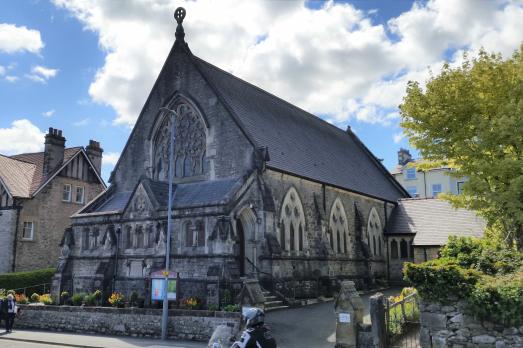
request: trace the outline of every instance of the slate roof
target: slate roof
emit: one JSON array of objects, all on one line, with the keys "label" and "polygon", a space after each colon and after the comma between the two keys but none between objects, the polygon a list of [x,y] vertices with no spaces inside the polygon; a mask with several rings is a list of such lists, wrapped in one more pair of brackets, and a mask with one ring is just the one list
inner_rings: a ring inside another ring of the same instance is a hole
[{"label": "slate roof", "polygon": [[[6,185],[11,194],[15,197],[25,198],[29,198],[45,183],[47,179],[51,177],[61,169],[62,165],[58,166],[55,170],[45,177],[43,175],[44,152],[38,152],[36,153],[29,153],[14,155],[9,157],[0,155],[0,178]],[[70,159],[79,153],[83,147],[73,147],[64,149],[64,158],[63,163],[67,163]]]},{"label": "slate roof", "polygon": [[[223,205],[228,203],[234,193],[241,187],[242,179],[235,178],[233,179],[226,179],[188,183],[173,184],[173,208],[187,208],[203,206]],[[125,208],[132,197],[134,191],[124,191],[122,192],[117,192],[110,196],[108,200],[98,206],[96,202],[93,202],[92,211],[88,207],[79,213],[97,213],[122,212]],[[168,182],[151,181],[149,178],[142,181],[147,191],[151,193],[158,204],[160,209],[166,209],[168,204]]]},{"label": "slate roof", "polygon": [[275,169],[361,193],[395,202],[398,198],[409,197],[381,163],[350,130],[344,131],[301,109],[269,93],[230,74],[189,53],[201,73],[250,138],[260,147],[268,147],[270,159],[266,165]]},{"label": "slate roof", "polygon": [[472,211],[464,209],[454,209],[449,202],[443,200],[432,198],[425,199],[402,199],[398,201],[398,206],[394,209],[387,231],[388,234],[415,234],[413,245],[422,246],[440,246],[446,243],[450,235],[482,237],[486,224],[484,220]]}]

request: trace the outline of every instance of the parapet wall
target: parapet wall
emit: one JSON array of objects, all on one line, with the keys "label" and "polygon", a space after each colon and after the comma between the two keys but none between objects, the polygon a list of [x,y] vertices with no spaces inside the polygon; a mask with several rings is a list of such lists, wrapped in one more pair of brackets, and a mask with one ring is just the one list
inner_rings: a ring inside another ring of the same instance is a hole
[{"label": "parapet wall", "polygon": [[490,348],[519,347],[523,347],[523,326],[519,327],[507,327],[497,323],[482,321],[475,318],[466,311],[464,303],[460,302],[453,305],[445,305],[438,303],[421,302],[420,306],[421,324],[420,342],[422,347],[447,347],[451,348],[474,347]]},{"label": "parapet wall", "polygon": [[[21,314],[15,322],[15,327],[59,331],[98,333],[102,334],[139,337],[161,337],[161,309],[121,308],[91,307],[56,306],[37,306],[21,305]],[[217,325],[225,325],[233,328],[232,332],[240,331],[241,319],[240,313],[191,310],[169,310],[168,337],[172,339],[181,339],[203,341],[208,341]]]}]

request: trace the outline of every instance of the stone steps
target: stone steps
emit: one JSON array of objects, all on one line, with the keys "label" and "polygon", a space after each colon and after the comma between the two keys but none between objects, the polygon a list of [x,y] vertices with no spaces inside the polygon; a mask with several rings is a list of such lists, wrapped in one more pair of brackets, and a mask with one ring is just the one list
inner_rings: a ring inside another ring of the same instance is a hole
[{"label": "stone steps", "polygon": [[265,307],[265,312],[269,312],[271,311],[289,308],[290,307],[286,305],[285,306],[284,301],[277,299],[279,298],[271,293],[271,292],[264,290],[262,292],[265,298],[264,309]]}]

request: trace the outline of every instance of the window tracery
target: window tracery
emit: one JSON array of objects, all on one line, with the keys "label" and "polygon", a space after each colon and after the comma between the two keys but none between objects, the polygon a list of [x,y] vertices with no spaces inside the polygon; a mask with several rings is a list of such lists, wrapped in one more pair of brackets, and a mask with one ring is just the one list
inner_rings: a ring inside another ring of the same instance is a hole
[{"label": "window tracery", "polygon": [[185,246],[190,247],[200,247],[205,246],[205,225],[203,220],[196,220],[195,222],[191,221],[187,221],[184,225],[185,237]]},{"label": "window tracery", "polygon": [[297,251],[301,252],[305,250],[306,246],[306,241],[304,233],[305,223],[304,213],[302,204],[297,192],[294,188],[290,188],[284,198],[281,211],[279,241],[282,250],[287,251]]},{"label": "window tracery", "polygon": [[330,220],[329,227],[329,233],[328,237],[329,239],[330,245],[333,251],[342,254],[347,254],[349,251],[348,243],[349,245],[349,235],[348,222],[345,210],[343,204],[338,197],[334,202],[331,208]]},{"label": "window tracery", "polygon": [[372,208],[369,216],[367,228],[368,245],[372,256],[382,256],[382,248],[381,244],[382,230],[380,218],[375,208]]},{"label": "window tracery", "polygon": [[[206,139],[205,126],[198,112],[188,102],[180,102],[174,108],[176,112],[175,122],[174,139],[175,139],[173,164],[176,177],[185,177],[199,175],[204,173],[204,161],[206,146]],[[170,140],[172,116],[166,114],[153,139],[153,179],[165,181],[168,179],[168,169]]]}]

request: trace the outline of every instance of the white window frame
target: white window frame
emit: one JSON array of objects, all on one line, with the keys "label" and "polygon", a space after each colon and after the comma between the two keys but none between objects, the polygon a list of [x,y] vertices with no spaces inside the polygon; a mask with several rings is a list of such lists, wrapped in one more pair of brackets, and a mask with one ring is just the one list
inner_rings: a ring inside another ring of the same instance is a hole
[{"label": "white window frame", "polygon": [[[33,240],[34,240],[34,222],[32,221],[24,221],[23,225],[22,236],[22,240],[28,240],[26,241]],[[31,228],[30,231],[30,237],[26,237],[26,225],[27,227],[30,223]]]},{"label": "white window frame", "polygon": [[[71,184],[64,184],[63,186],[62,197],[62,201],[65,202],[71,202],[72,200],[72,188]],[[64,199],[64,195],[66,187],[70,188],[69,189],[69,194],[68,199]]]},{"label": "white window frame", "polygon": [[[442,184],[438,183],[436,184],[432,184],[432,195],[435,199],[436,198],[438,194],[442,192]],[[435,190],[435,186],[439,186],[439,191],[437,191]]]},{"label": "white window frame", "polygon": [[[75,203],[82,204],[85,202],[85,187],[83,186],[75,186]],[[82,198],[80,202],[78,199],[78,189],[82,188],[82,194],[81,198]]]},{"label": "white window frame", "polygon": [[406,189],[407,191],[413,198],[418,197],[417,187],[415,186],[407,186]]},{"label": "white window frame", "polygon": [[412,168],[406,168],[405,171],[405,180],[415,180],[417,175],[416,172],[416,168],[414,167],[410,167]]}]

